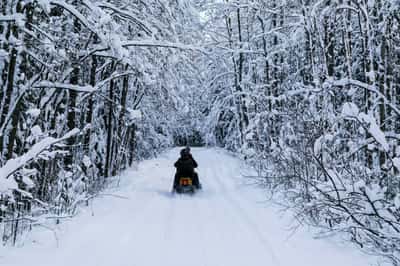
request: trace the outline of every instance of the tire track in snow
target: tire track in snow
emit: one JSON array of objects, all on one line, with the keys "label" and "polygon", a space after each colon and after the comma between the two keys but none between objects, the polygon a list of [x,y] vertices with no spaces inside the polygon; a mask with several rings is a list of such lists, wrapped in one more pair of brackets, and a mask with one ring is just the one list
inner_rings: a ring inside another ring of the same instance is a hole
[{"label": "tire track in snow", "polygon": [[[225,172],[221,170],[221,165],[217,163],[222,161],[207,152],[207,156],[199,156],[199,158],[207,158],[207,161],[199,161],[200,165],[207,162],[203,176],[204,190],[204,199],[208,205],[202,207],[203,217],[210,213],[211,219],[205,222],[208,234],[211,232],[219,234],[219,237],[209,235],[208,242],[215,246],[218,252],[213,255],[214,259],[220,259],[222,253],[225,260],[218,262],[220,263],[211,265],[259,265],[260,262],[254,260],[261,259],[264,255],[258,255],[253,249],[253,247],[257,249],[264,250],[265,248],[263,244],[254,246],[254,239],[258,239],[253,237],[254,232],[249,229],[249,225],[242,221],[242,217],[237,213],[236,209],[231,206],[224,196],[227,192],[226,186],[220,182],[217,176],[229,177]],[[274,261],[271,255],[267,255],[263,261]],[[241,256],[236,256],[230,257],[234,254],[241,254]],[[249,259],[253,259],[253,264],[249,263]],[[270,254],[270,252],[266,253],[262,252],[264,254]],[[230,259],[230,264],[226,261]],[[272,265],[278,265],[276,262]]]},{"label": "tire track in snow", "polygon": [[199,202],[200,204],[200,198],[195,198],[194,201],[194,207],[193,209],[196,213],[197,217],[196,222],[196,228],[199,233],[200,238],[198,242],[200,243],[200,247],[199,247],[201,255],[200,257],[204,259],[203,260],[201,264],[201,266],[207,266],[207,265],[204,260],[207,258],[206,246],[205,248],[204,244],[208,242],[205,239],[204,222],[201,218],[200,220],[199,217],[200,215],[195,211],[197,210],[199,210],[201,208]]},{"label": "tire track in snow", "polygon": [[[226,188],[226,184],[221,181],[219,173],[223,172],[222,176],[233,178],[232,176],[233,172],[226,166],[221,167],[218,165],[219,169],[213,167],[213,175],[214,179],[218,184],[220,188],[222,197],[227,204],[236,214],[236,215],[242,222],[245,226],[257,239],[264,247],[270,255],[272,260],[276,263],[277,266],[280,266],[281,264],[274,251],[273,250],[272,246],[261,230],[260,230],[258,225],[253,220],[247,212],[235,198],[231,195],[230,191]],[[222,160],[216,156],[217,158],[213,161],[217,162]]]},{"label": "tire track in snow", "polygon": [[[220,250],[214,250],[212,246],[222,240],[224,242],[219,247],[219,248],[226,244],[226,237],[227,225],[225,223],[221,223],[220,217],[223,209],[219,204],[218,198],[214,196],[218,194],[213,183],[208,181],[212,179],[212,172],[210,167],[204,167],[199,175],[204,188],[195,195],[195,209],[202,211],[197,213],[198,217],[197,222],[198,226],[198,230],[200,234],[201,250],[203,260],[207,260],[209,261],[204,261],[202,265],[225,265],[220,263],[216,264],[215,260],[218,259],[210,253],[217,251],[217,255]],[[226,219],[222,220],[226,222]]]},{"label": "tire track in snow", "polygon": [[169,240],[172,233],[172,221],[174,218],[176,206],[175,208],[175,195],[172,195],[172,192],[168,208],[167,214],[165,218],[164,237],[164,241],[165,241]]}]

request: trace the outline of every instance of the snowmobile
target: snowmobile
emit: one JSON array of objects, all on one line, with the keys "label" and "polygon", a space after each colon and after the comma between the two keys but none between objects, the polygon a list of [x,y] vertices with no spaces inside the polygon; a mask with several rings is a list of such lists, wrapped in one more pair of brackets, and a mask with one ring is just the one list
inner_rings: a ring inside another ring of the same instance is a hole
[{"label": "snowmobile", "polygon": [[179,180],[178,184],[175,189],[175,191],[179,194],[194,194],[196,190],[196,188],[194,184],[193,183],[193,177],[180,177]]}]

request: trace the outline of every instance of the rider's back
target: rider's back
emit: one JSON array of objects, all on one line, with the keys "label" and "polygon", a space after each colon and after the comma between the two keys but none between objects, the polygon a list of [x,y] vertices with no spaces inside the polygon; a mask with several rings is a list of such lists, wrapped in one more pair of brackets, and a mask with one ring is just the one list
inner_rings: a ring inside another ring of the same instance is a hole
[{"label": "rider's back", "polygon": [[186,156],[178,159],[178,160],[175,164],[176,169],[177,167],[177,171],[178,175],[185,175],[192,176],[194,173],[195,164],[193,160],[190,156]]}]

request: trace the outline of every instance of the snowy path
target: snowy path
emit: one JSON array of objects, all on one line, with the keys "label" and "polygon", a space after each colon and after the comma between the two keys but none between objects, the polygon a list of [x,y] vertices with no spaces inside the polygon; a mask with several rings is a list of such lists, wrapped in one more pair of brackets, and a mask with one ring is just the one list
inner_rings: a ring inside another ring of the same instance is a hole
[{"label": "snowy path", "polygon": [[368,266],[368,259],[353,248],[346,248],[327,240],[313,240],[310,233],[300,231],[289,238],[286,220],[280,217],[273,208],[257,201],[262,199],[262,192],[256,188],[240,185],[241,180],[240,174],[244,166],[239,160],[227,155],[224,151],[212,149],[194,149],[193,154],[199,164],[198,171],[205,190],[193,196],[171,196],[170,191],[174,170],[171,166],[177,157],[178,150],[174,149],[157,159],[144,162],[139,165],[138,171],[127,171],[122,180],[120,189],[114,193],[128,198],[126,199],[107,197],[96,199],[91,208],[87,208],[77,217],[61,225],[62,230],[58,234],[58,247],[53,235],[47,231],[38,232],[30,236],[29,240],[35,239],[35,243],[29,243],[22,248],[0,249],[0,265],[9,266],[167,266],[262,266]]}]

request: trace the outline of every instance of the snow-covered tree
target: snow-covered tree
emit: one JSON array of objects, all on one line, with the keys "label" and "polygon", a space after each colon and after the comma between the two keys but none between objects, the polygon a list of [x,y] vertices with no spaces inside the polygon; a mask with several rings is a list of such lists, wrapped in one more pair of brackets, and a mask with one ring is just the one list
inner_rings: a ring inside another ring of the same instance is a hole
[{"label": "snow-covered tree", "polygon": [[77,204],[96,193],[106,185],[108,179],[138,160],[156,154],[159,150],[172,145],[182,132],[176,127],[184,117],[178,112],[188,109],[186,98],[191,95],[188,91],[201,86],[201,77],[195,63],[202,50],[195,40],[199,38],[199,16],[193,2],[185,1],[121,1],[77,0],[54,1],[50,0],[38,1],[20,0],[0,3],[0,168],[0,221],[6,221],[3,237],[4,241],[15,241],[19,233],[31,224],[31,220],[19,218],[46,212],[62,215],[73,213]]},{"label": "snow-covered tree", "polygon": [[205,98],[209,103],[207,121],[203,129],[209,141],[243,154],[259,171],[265,183],[271,188],[285,192],[289,205],[295,208],[300,218],[329,231],[345,231],[351,240],[369,251],[381,254],[399,265],[400,218],[399,199],[400,195],[399,156],[400,59],[398,50],[400,46],[399,21],[400,6],[398,1],[309,1],[225,0],[208,5],[208,29],[209,49],[214,56],[208,61],[209,88]]}]

